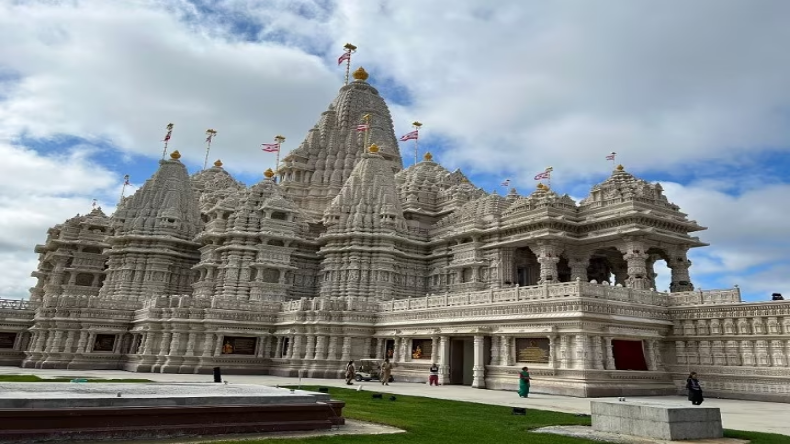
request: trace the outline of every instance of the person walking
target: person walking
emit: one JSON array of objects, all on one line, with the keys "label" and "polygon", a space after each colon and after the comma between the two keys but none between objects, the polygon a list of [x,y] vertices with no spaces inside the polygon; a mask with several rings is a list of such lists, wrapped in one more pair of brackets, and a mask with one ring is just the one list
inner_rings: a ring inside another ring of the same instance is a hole
[{"label": "person walking", "polygon": [[346,384],[349,385],[353,385],[352,381],[354,378],[356,373],[355,371],[354,362],[353,360],[348,362],[346,369],[345,375],[346,379]]},{"label": "person walking", "polygon": [[520,382],[519,383],[519,388],[518,393],[520,397],[525,398],[529,396],[531,378],[527,367],[523,367],[519,375]]},{"label": "person walking", "polygon": [[687,380],[686,387],[688,391],[688,400],[692,402],[692,405],[700,405],[704,401],[703,394],[696,372],[691,372]]},{"label": "person walking", "polygon": [[382,385],[389,385],[389,383],[391,376],[392,365],[389,361],[389,359],[385,359],[381,366],[380,381]]},{"label": "person walking", "polygon": [[429,378],[429,385],[431,386],[435,385],[437,386],[439,385],[438,380],[439,368],[437,364],[433,363],[429,370],[430,373]]}]

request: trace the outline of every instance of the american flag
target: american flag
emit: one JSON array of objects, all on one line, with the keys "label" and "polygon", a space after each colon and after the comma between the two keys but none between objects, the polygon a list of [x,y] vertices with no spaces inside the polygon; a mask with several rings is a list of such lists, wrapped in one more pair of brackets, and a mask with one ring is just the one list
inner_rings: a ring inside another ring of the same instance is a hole
[{"label": "american flag", "polygon": [[418,130],[414,130],[402,136],[401,135],[400,141],[417,140],[419,135]]},{"label": "american flag", "polygon": [[124,185],[130,185],[130,177],[129,175],[125,175],[124,178]]},{"label": "american flag", "polygon": [[509,179],[505,180],[505,181],[501,183],[501,186],[505,187],[509,187],[510,185],[510,179]]},{"label": "american flag", "polygon": [[214,134],[209,134],[205,140],[208,144],[209,143],[212,141]]},{"label": "american flag", "polygon": [[277,143],[264,143],[266,144],[262,144],[262,150],[265,152],[279,152],[281,146]]},{"label": "american flag", "polygon": [[550,179],[550,175],[553,170],[553,168],[551,167],[547,167],[544,172],[537,174],[534,178],[534,180],[539,180]]},{"label": "american flag", "polygon": [[359,132],[366,131],[370,129],[370,125],[366,124],[359,124],[358,126],[357,124],[356,130]]},{"label": "american flag", "polygon": [[606,160],[609,160],[614,161],[615,159],[616,154],[617,153],[613,152],[611,154],[606,156]]},{"label": "american flag", "polygon": [[345,61],[349,60],[350,58],[350,53],[346,52],[338,58],[338,65],[340,65]]},{"label": "american flag", "polygon": [[174,124],[171,123],[167,125],[167,130],[168,130],[165,137],[163,141],[166,142],[167,142],[170,140],[172,133],[174,125]]}]

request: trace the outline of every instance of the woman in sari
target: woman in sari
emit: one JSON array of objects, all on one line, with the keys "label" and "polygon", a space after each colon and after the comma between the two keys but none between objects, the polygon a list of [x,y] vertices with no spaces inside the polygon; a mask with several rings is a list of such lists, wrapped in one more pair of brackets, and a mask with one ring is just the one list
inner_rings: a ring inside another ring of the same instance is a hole
[{"label": "woman in sari", "polygon": [[519,375],[520,379],[519,388],[518,392],[520,397],[524,398],[528,397],[530,388],[530,382],[531,378],[527,367],[523,367]]},{"label": "woman in sari", "polygon": [[691,401],[693,405],[700,405],[704,400],[702,390],[696,372],[691,372],[688,378],[686,387],[688,391],[688,397],[689,401]]}]

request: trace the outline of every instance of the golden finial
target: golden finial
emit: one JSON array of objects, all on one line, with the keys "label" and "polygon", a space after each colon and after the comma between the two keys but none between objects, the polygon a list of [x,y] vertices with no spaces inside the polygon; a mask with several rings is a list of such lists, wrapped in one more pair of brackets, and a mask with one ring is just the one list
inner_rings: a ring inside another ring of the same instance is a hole
[{"label": "golden finial", "polygon": [[424,124],[420,123],[422,122],[416,121],[412,123],[413,126],[418,129]]},{"label": "golden finial", "polygon": [[222,167],[223,163],[219,159],[214,162],[214,166],[218,167]]},{"label": "golden finial", "polygon": [[366,72],[364,68],[361,67],[359,68],[353,72],[353,75],[354,79],[362,81],[366,81],[367,80],[369,76],[367,72]]},{"label": "golden finial", "polygon": [[350,43],[346,43],[343,47],[349,51],[355,51],[357,48],[358,47]]},{"label": "golden finial", "polygon": [[537,189],[541,190],[545,189],[545,185],[539,182],[537,186]]},{"label": "golden finial", "polygon": [[379,152],[379,148],[375,143],[371,145],[370,144],[369,151],[371,153],[377,153]]},{"label": "golden finial", "polygon": [[624,169],[623,165],[621,164],[616,167],[617,172],[618,171],[623,171]]},{"label": "golden finial", "polygon": [[424,155],[424,160],[427,161],[432,161],[433,157],[433,156],[430,152],[426,152]]},{"label": "golden finial", "polygon": [[274,171],[270,168],[264,172],[264,176],[268,179],[270,179],[275,175]]},{"label": "golden finial", "polygon": [[285,137],[281,135],[277,135],[276,137],[275,135],[275,141],[281,144],[285,142],[284,141],[287,139]]},{"label": "golden finial", "polygon": [[180,159],[181,157],[181,155],[177,149],[170,154],[171,159],[176,160]]}]

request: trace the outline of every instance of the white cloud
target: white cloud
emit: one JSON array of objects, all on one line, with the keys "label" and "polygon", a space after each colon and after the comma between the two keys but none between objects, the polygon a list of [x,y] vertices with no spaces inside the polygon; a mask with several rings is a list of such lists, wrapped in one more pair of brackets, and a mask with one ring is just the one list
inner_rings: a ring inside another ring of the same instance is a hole
[{"label": "white cloud", "polygon": [[220,157],[228,166],[247,171],[260,171],[274,162],[259,149],[260,143],[271,141],[277,133],[288,136],[287,146],[296,147],[339,88],[339,73],[333,73],[317,58],[298,50],[274,44],[253,44],[231,39],[208,19],[205,29],[186,25],[173,10],[183,12],[183,5],[175,4],[170,9],[156,6],[159,2],[119,2],[83,1],[69,4],[36,3],[0,5],[0,59],[6,70],[19,75],[20,81],[6,93],[7,99],[0,103],[0,120],[5,132],[15,135],[23,131],[34,137],[47,137],[62,133],[110,140],[124,150],[155,156],[161,152],[165,124],[172,122],[176,125],[170,149],[179,149],[186,160],[203,164],[205,130],[212,127],[218,131],[210,160]]}]

